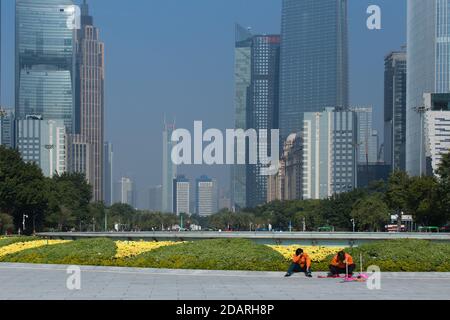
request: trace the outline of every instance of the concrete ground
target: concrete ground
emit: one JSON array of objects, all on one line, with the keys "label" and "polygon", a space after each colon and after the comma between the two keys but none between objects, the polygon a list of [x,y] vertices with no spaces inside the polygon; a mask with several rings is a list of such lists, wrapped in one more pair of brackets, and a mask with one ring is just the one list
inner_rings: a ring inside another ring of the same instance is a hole
[{"label": "concrete ground", "polygon": [[66,283],[77,284],[67,271],[67,266],[15,264],[1,263],[0,268],[0,300],[123,300],[288,300],[317,300],[340,299],[361,300],[376,299],[389,300],[393,299],[412,300],[450,300],[450,273],[382,273],[381,278],[381,290],[369,290],[366,283],[341,283],[341,279],[317,279],[319,273],[315,273],[313,278],[307,278],[302,274],[297,274],[289,278],[284,278],[284,273],[276,272],[243,272],[176,270],[94,267],[81,267],[80,290],[69,290]]}]

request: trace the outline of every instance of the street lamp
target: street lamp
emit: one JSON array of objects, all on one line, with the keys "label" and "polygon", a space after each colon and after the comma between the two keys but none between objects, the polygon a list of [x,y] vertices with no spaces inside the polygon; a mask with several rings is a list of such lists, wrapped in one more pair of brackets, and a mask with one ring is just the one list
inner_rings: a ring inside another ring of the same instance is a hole
[{"label": "street lamp", "polygon": [[26,218],[30,217],[29,216],[25,214],[23,214],[23,219],[22,223],[23,227],[23,231],[27,230],[26,229]]},{"label": "street lamp", "polygon": [[355,228],[356,224],[355,219],[351,219],[350,221],[352,222],[353,234],[355,232]]}]

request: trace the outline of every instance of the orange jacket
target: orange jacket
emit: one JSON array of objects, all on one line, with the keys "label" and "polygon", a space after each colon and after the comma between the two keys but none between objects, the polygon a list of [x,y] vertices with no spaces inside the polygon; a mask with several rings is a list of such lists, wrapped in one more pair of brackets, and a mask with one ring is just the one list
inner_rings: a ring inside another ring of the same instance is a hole
[{"label": "orange jacket", "polygon": [[354,264],[353,259],[349,254],[345,253],[345,259],[343,262],[339,262],[338,259],[338,255],[337,255],[332,259],[331,264],[332,265],[339,268],[346,268],[346,264],[350,265]]},{"label": "orange jacket", "polygon": [[294,255],[293,258],[293,262],[300,265],[301,268],[304,268],[306,264],[306,266],[308,270],[311,266],[311,260],[308,254],[304,253],[302,253],[302,254],[298,256]]}]

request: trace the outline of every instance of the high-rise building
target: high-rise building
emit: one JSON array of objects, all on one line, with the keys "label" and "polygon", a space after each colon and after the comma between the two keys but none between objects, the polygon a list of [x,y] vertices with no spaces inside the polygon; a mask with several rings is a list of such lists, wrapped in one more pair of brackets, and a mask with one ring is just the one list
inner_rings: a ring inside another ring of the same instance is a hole
[{"label": "high-rise building", "polygon": [[136,203],[135,190],[133,181],[129,178],[125,177],[122,177],[120,181],[120,203],[124,204],[128,204],[134,208],[136,207]]},{"label": "high-rise building", "polygon": [[74,96],[74,31],[67,22],[74,16],[70,8],[74,3],[70,0],[16,0],[16,46],[15,97],[15,111],[17,120],[25,120],[29,116],[41,116],[43,120],[63,120],[68,133],[72,133],[75,101]]},{"label": "high-rise building", "polygon": [[190,181],[183,175],[178,175],[173,181],[173,213],[180,214],[190,214]]},{"label": "high-rise building", "polygon": [[326,111],[305,113],[304,117],[303,142],[303,199],[321,199],[329,197],[335,194],[351,191],[356,187],[357,165],[357,156],[356,152],[357,140],[357,117],[355,112],[348,110],[343,110],[331,108],[327,108]]},{"label": "high-rise building", "polygon": [[103,164],[103,171],[104,171],[103,175],[104,183],[103,182],[104,190],[104,200],[105,204],[109,206],[113,204],[114,201],[113,196],[114,198],[113,169],[113,158],[114,154],[113,147],[112,143],[104,142],[104,146],[103,157],[104,157]]},{"label": "high-rise building", "polygon": [[0,109],[2,105],[2,66],[2,1],[0,0]]},{"label": "high-rise building", "polygon": [[15,117],[13,109],[0,109],[0,144],[9,148],[14,148],[15,138],[14,140],[15,134]]},{"label": "high-rise building", "polygon": [[442,162],[443,155],[450,152],[450,94],[432,94],[428,93],[424,95],[424,104],[426,111],[423,121],[424,131],[425,136],[423,142],[425,146],[426,168],[426,175],[435,175]]},{"label": "high-rise building", "polygon": [[450,50],[450,31],[447,18],[450,14],[450,0],[408,0],[407,5],[407,89],[406,128],[406,170],[412,175],[424,175],[426,171],[425,147],[424,140],[424,115],[426,111],[423,106],[423,97],[425,93],[450,93],[450,72],[448,54]]},{"label": "high-rise building", "polygon": [[85,174],[85,178],[89,176],[92,166],[91,162],[93,149],[91,144],[88,142],[84,136],[77,134],[68,134],[66,141],[66,148],[67,170],[69,172],[73,172]]},{"label": "high-rise building", "polygon": [[[238,25],[235,54],[236,108],[236,129],[244,129],[267,130],[270,134],[270,129],[278,129],[279,80],[280,35],[253,35]],[[267,192],[267,177],[260,174],[265,159],[260,158],[258,164],[234,165],[232,169],[232,181],[233,199],[236,207],[255,207],[266,202]],[[260,140],[257,147],[264,149],[259,154],[270,154],[269,144]],[[245,196],[240,192],[245,191]],[[269,134],[267,141],[271,139]]]},{"label": "high-rise building", "polygon": [[162,211],[166,213],[170,213],[174,211],[173,204],[173,180],[175,179],[177,170],[176,166],[173,162],[171,156],[172,150],[174,143],[171,139],[173,131],[175,130],[175,124],[169,124],[164,121],[163,136],[163,144],[162,183]]},{"label": "high-rise building", "polygon": [[347,0],[283,0],[282,11],[280,79],[280,93],[279,124],[281,141],[285,141],[290,134],[302,131],[303,123],[303,113],[308,112],[322,112],[325,107],[347,107],[349,91],[348,78],[348,39]]},{"label": "high-rise building", "polygon": [[357,160],[359,164],[378,163],[379,141],[378,132],[373,129],[373,111],[372,107],[357,107],[350,109],[355,112],[357,117],[357,144],[358,151]]},{"label": "high-rise building", "polygon": [[407,76],[407,64],[406,51],[390,52],[385,58],[384,102],[384,162],[391,166],[392,170],[406,170],[406,92]]},{"label": "high-rise building", "polygon": [[104,44],[100,40],[98,28],[93,25],[93,18],[89,13],[89,7],[85,0],[83,0],[81,7],[81,27],[76,33],[76,80],[75,109],[75,131],[82,136],[91,147],[90,159],[88,161],[89,167],[86,173],[86,177],[93,190],[93,201],[101,201],[104,199],[103,182],[103,164],[104,120]]},{"label": "high-rise building", "polygon": [[42,170],[43,174],[47,177],[51,177],[56,174],[61,174],[66,172],[66,127],[63,120],[45,120],[30,116],[27,120],[17,120],[17,143],[18,149],[24,161],[28,162],[32,162],[38,165]]},{"label": "high-rise building", "polygon": [[303,142],[301,134],[291,134],[284,143],[283,154],[280,160],[280,166],[277,174],[268,177],[268,183],[267,202],[271,202],[277,200],[293,200],[302,199],[303,185]]},{"label": "high-rise building", "polygon": [[[252,35],[249,30],[244,28],[236,24],[235,49],[235,61],[234,65],[235,89],[235,97],[234,101],[235,109],[235,129],[247,129],[248,119],[247,121],[248,91],[251,83],[252,61]],[[236,209],[247,207],[246,190],[247,180],[246,169],[246,165],[242,164],[236,164],[231,166],[231,197],[232,207]],[[242,155],[238,154],[239,150],[235,150],[235,159]]]},{"label": "high-rise building", "polygon": [[210,178],[206,176],[202,176],[196,180],[196,208],[195,213],[201,216],[210,216],[218,212],[218,193],[217,184],[215,180]]},{"label": "high-rise building", "polygon": [[161,210],[162,191],[162,187],[163,186],[159,185],[157,186],[153,186],[149,188],[149,193],[148,210],[152,211],[153,212],[160,212]]}]

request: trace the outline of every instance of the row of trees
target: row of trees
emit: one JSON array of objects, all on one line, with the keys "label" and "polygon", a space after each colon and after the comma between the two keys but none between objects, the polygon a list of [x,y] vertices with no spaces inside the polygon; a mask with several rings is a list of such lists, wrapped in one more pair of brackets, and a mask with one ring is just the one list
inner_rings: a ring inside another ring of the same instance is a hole
[{"label": "row of trees", "polygon": [[277,201],[236,213],[224,210],[208,218],[203,218],[195,215],[179,217],[173,214],[137,210],[125,204],[116,204],[108,208],[102,203],[91,203],[92,191],[82,174],[65,174],[51,178],[45,178],[37,165],[23,162],[18,152],[0,146],[0,233],[4,234],[7,230],[28,233],[35,231],[68,231],[72,230],[93,231],[113,230],[117,226],[122,230],[131,231],[167,230],[177,225],[187,228],[194,224],[199,225],[204,229],[225,230],[246,230],[269,229],[269,225],[276,230],[315,230],[322,226],[333,226],[337,230],[352,230],[352,218],[358,231],[381,231],[390,219],[390,215],[401,212],[412,216],[418,225],[431,226],[443,226],[450,220],[450,154],[445,156],[437,173],[439,178],[433,177],[411,177],[402,171],[394,172],[387,183],[381,181],[372,183],[368,188],[358,189],[322,200],[299,200],[282,202]]}]

